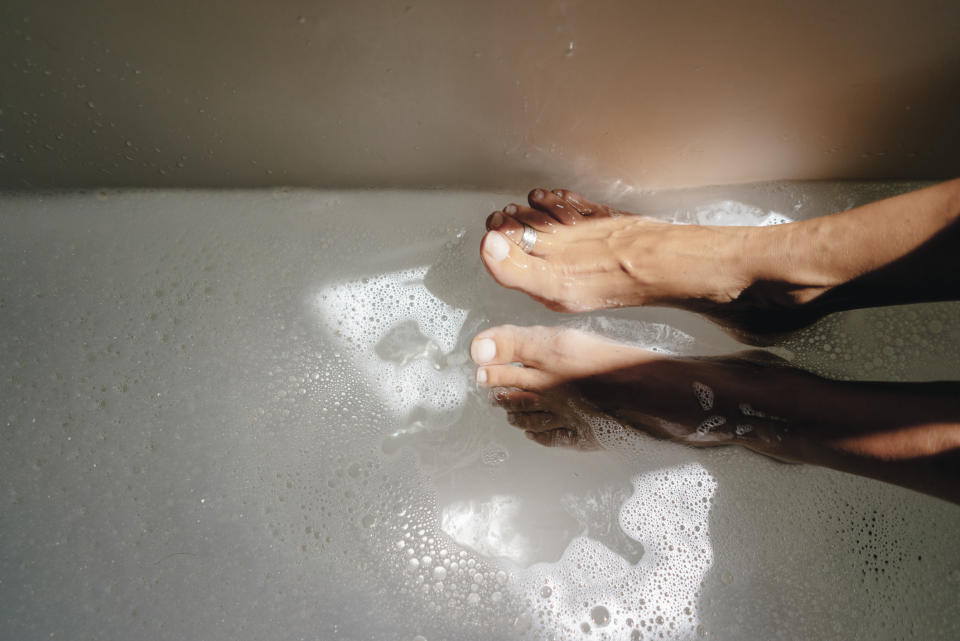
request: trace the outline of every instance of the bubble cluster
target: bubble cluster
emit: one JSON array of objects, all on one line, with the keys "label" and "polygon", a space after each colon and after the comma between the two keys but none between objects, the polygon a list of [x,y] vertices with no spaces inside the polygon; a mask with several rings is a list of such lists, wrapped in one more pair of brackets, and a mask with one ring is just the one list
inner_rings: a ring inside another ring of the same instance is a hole
[{"label": "bubble cluster", "polygon": [[712,410],[714,405],[714,393],[712,389],[706,385],[697,381],[693,382],[693,389],[695,397],[703,410],[706,411]]},{"label": "bubble cluster", "polygon": [[795,364],[823,376],[843,380],[921,381],[954,379],[958,376],[956,363],[960,362],[960,329],[955,321],[960,315],[960,302],[944,302],[858,310],[832,314],[784,339],[779,347],[789,351]]}]

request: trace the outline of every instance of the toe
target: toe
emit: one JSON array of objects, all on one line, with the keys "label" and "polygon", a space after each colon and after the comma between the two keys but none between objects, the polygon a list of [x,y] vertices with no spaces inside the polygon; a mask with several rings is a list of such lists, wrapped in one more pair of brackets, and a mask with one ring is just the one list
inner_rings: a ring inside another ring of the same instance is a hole
[{"label": "toe", "polygon": [[539,232],[549,234],[555,232],[558,227],[556,219],[544,212],[525,206],[516,206],[516,208],[508,213],[518,221],[534,228]]},{"label": "toe", "polygon": [[556,221],[545,213],[536,211],[524,206],[509,205],[502,211],[494,212],[486,219],[486,228],[504,235],[515,244],[520,246],[524,231],[524,225],[530,226],[538,232],[537,239],[529,253],[535,256],[541,256],[549,252],[552,242],[549,236],[558,225]]},{"label": "toe", "polygon": [[563,189],[559,189],[552,192],[564,203],[584,216],[593,217],[610,217],[613,210],[607,206],[591,202],[575,192]]},{"label": "toe", "polygon": [[508,411],[517,412],[521,412],[542,411],[546,409],[544,399],[540,394],[522,389],[514,389],[502,387],[499,387],[490,389],[489,396],[491,402],[503,408]]},{"label": "toe", "polygon": [[507,412],[507,422],[511,425],[532,432],[547,432],[562,427],[557,416],[549,412]]},{"label": "toe", "polygon": [[498,211],[493,213],[486,219],[486,229],[489,231],[495,231],[503,235],[516,244],[518,245],[523,232],[523,224],[513,216],[507,215],[503,211]]},{"label": "toe", "polygon": [[583,218],[579,212],[559,197],[556,193],[541,189],[534,189],[528,195],[528,201],[531,207],[543,212],[547,213],[559,222],[566,225],[573,225],[582,220]]},{"label": "toe", "polygon": [[548,264],[542,258],[528,254],[499,231],[490,231],[484,236],[481,246],[481,257],[486,267],[496,281],[502,286],[523,291],[542,298],[553,299],[552,295],[557,286],[555,278],[551,272]]},{"label": "toe", "polygon": [[517,220],[535,227],[538,231],[551,232],[556,228],[557,224],[556,220],[549,215],[527,206],[511,203],[503,208],[500,212],[494,212],[494,214],[500,213],[508,217],[516,218]]},{"label": "toe", "polygon": [[485,330],[477,334],[471,342],[471,358],[479,365],[497,365],[513,363],[520,363],[530,367],[542,367],[551,359],[550,344],[559,331],[555,328],[539,326],[524,327],[512,325],[503,325]]},{"label": "toe", "polygon": [[501,230],[506,221],[504,216],[504,212],[500,211],[493,211],[487,218],[485,222],[485,226],[488,231],[493,230]]},{"label": "toe", "polygon": [[[490,365],[480,368],[485,381],[480,387],[501,388],[515,388],[530,391],[543,391],[555,386],[560,382],[558,378],[544,371],[531,367],[524,367],[512,365]],[[482,377],[478,374],[478,380]]]}]

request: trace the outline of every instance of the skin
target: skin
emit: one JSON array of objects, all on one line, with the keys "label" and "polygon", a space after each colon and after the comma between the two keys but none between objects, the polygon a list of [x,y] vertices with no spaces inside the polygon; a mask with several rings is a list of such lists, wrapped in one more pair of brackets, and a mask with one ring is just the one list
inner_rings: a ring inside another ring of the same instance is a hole
[{"label": "skin", "polygon": [[[631,305],[669,305],[704,313],[742,336],[754,338],[799,327],[829,312],[858,307],[960,298],[960,262],[954,249],[960,242],[960,179],[831,216],[773,227],[714,227],[670,225],[594,204],[568,191],[533,190],[527,208],[514,204],[489,216],[480,255],[498,283],[525,292],[556,311],[571,312]],[[483,331],[472,342],[478,385],[491,389],[491,399],[508,411],[508,420],[540,444],[594,449],[598,444],[593,428],[599,418],[608,418],[659,437],[694,446],[739,445],[783,460],[816,464],[891,482],[960,503],[960,383],[895,384],[828,381],[754,353],[715,359],[670,358],[572,330],[505,326]],[[529,255],[518,247],[523,223],[538,229],[538,241]],[[694,394],[694,383],[713,389],[715,407],[705,411]]]},{"label": "skin", "polygon": [[[724,358],[673,358],[566,328],[499,326],[476,335],[470,350],[477,365],[478,386],[489,389],[491,401],[507,410],[508,421],[540,445],[595,449],[600,447],[594,430],[598,419],[608,418],[656,437],[696,447],[737,445],[786,461],[811,463],[891,482],[960,503],[960,383],[854,383],[831,381],[791,368],[763,353],[749,352]],[[712,405],[706,410],[696,394],[698,387],[712,390]]]},{"label": "skin", "polygon": [[[514,203],[488,216],[480,257],[495,280],[503,286],[524,292],[553,310],[565,313],[639,305],[671,306],[705,314],[751,344],[764,343],[777,334],[801,327],[828,313],[855,308],[960,298],[959,258],[954,250],[960,243],[960,183],[958,179],[833,215],[784,225],[757,227],[674,225],[593,203],[568,190],[531,190],[527,206]],[[529,255],[518,247],[524,223],[538,230],[538,240]]]}]

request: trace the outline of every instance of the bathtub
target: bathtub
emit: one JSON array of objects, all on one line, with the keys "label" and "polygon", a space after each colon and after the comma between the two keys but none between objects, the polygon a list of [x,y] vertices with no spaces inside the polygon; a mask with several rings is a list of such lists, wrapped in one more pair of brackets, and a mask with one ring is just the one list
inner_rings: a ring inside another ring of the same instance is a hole
[{"label": "bathtub", "polygon": [[[0,130],[0,604],[1,639],[277,639],[409,641],[516,639],[960,639],[958,507],[908,490],[825,469],[784,464],[735,448],[696,450],[627,433],[618,446],[589,453],[542,448],[526,440],[475,387],[467,346],[475,332],[499,323],[568,325],[673,354],[726,354],[744,348],[698,315],[658,307],[561,316],[493,283],[478,259],[485,215],[537,186],[574,188],[597,200],[678,223],[777,224],[848,209],[958,172],[957,9],[930,0],[904,11],[894,3],[863,10],[819,2],[790,6],[623,3],[216,3],[8,3],[1,9]],[[960,304],[942,303],[836,313],[768,348],[799,367],[839,379],[934,380],[960,377]]]},{"label": "bathtub", "polygon": [[[528,441],[474,388],[466,345],[477,330],[500,322],[571,324],[674,353],[726,354],[739,346],[708,322],[681,311],[648,308],[559,318],[520,294],[497,287],[478,263],[483,214],[518,194],[470,192],[275,190],[226,192],[100,191],[63,194],[8,194],[1,200],[3,425],[2,631],[3,638],[242,638],[379,639],[718,638],[952,638],[958,630],[955,601],[960,564],[954,545],[960,514],[955,506],[910,491],[824,469],[785,465],[736,449],[697,450],[637,437],[635,450],[585,453],[542,448]],[[957,376],[958,307],[954,303],[851,312],[830,317],[772,349],[825,376],[905,380]],[[680,222],[744,222],[816,215],[914,187],[908,184],[815,184],[715,188],[647,195],[623,203]]]}]

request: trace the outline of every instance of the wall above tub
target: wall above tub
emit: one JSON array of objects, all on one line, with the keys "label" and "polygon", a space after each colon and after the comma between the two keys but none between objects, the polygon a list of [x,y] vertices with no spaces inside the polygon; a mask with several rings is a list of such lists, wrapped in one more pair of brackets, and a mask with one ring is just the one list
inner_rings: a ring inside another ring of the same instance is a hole
[{"label": "wall above tub", "polygon": [[953,0],[860,2],[658,1],[371,0],[362,2],[73,0],[65,1],[6,0],[0,10],[0,185],[14,189],[118,186],[247,187],[278,185],[361,187],[446,186],[500,188],[567,185],[583,189],[654,188],[781,179],[858,178],[940,178],[960,174],[960,4]]}]

